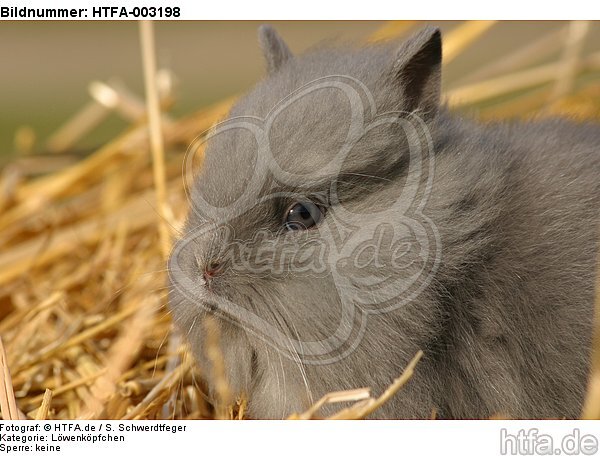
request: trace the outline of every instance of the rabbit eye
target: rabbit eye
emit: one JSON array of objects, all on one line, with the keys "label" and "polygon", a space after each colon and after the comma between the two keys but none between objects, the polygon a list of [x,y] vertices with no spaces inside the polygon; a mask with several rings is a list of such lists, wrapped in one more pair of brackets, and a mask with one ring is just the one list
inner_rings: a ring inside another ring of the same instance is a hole
[{"label": "rabbit eye", "polygon": [[312,202],[308,201],[306,202],[297,202],[291,205],[285,214],[284,227],[288,230],[292,231],[299,230],[305,230],[313,227],[319,223],[323,217],[323,212],[321,208]]}]

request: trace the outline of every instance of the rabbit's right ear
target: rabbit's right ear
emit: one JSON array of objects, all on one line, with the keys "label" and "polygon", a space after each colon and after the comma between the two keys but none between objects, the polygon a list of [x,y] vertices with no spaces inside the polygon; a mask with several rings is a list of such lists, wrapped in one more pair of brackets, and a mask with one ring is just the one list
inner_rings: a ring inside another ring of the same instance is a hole
[{"label": "rabbit's right ear", "polygon": [[268,74],[271,74],[275,72],[287,61],[293,56],[287,45],[277,33],[274,28],[269,25],[261,25],[258,30],[259,38],[259,42],[266,60]]},{"label": "rabbit's right ear", "polygon": [[392,77],[397,83],[403,95],[403,110],[410,112],[416,111],[420,116],[429,117],[436,113],[439,105],[441,86],[442,43],[440,29],[433,27],[427,27],[407,40],[397,52],[395,61],[392,68]]}]

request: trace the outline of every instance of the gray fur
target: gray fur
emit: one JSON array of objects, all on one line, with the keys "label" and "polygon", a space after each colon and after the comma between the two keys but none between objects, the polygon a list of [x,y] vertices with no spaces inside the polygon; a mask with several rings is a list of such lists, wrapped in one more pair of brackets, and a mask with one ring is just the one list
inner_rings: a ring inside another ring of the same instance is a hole
[{"label": "gray fur", "polygon": [[276,72],[286,61],[292,58],[292,54],[287,45],[286,44],[272,27],[268,25],[263,25],[259,27],[259,42],[264,54],[267,65],[267,70],[269,74]]},{"label": "gray fur", "polygon": [[[272,57],[268,66],[278,69],[235,105],[230,116],[250,115],[264,118],[279,101],[309,81],[328,75],[349,75],[365,84],[372,93],[378,112],[407,111],[421,113],[430,130],[435,152],[435,175],[424,213],[438,228],[441,245],[441,261],[427,288],[408,304],[390,312],[368,316],[366,331],[355,350],[335,363],[314,364],[291,360],[259,337],[226,319],[220,319],[224,357],[231,386],[237,392],[245,391],[249,398],[249,414],[256,418],[281,418],[303,409],[327,392],[371,385],[376,395],[392,382],[420,348],[426,353],[409,383],[374,416],[389,418],[427,418],[435,408],[441,418],[484,418],[500,412],[514,418],[576,418],[580,413],[588,372],[593,306],[593,288],[600,221],[600,127],[557,120],[481,124],[458,117],[437,104],[440,76],[435,39],[439,32],[428,29],[397,50],[385,44],[361,49],[322,49],[292,58]],[[283,191],[309,195],[333,179],[339,179],[343,204],[372,222],[401,223],[400,216],[378,221],[375,212],[397,197],[398,188],[406,183],[406,145],[396,129],[387,126],[367,136],[347,158],[342,176],[329,176],[322,170],[348,130],[343,117],[344,101],[335,93],[323,93],[300,101],[280,116],[273,127],[272,148],[280,167],[306,176],[305,184],[287,188],[273,178],[261,190],[265,195]],[[176,322],[187,336],[201,365],[206,367],[203,350],[203,326],[199,323],[207,311],[197,305],[212,293],[246,307],[294,339],[323,341],[340,319],[340,299],[327,272],[319,277],[303,274],[272,277],[225,268],[209,292],[201,281],[203,265],[227,252],[229,238],[215,230],[187,244],[181,259],[199,280],[192,300],[173,286],[169,303]],[[250,181],[249,169],[258,165],[255,141],[243,132],[209,142],[203,168],[193,188],[192,204],[201,196],[218,207],[236,200]],[[259,229],[272,234],[265,242],[283,241],[283,248],[292,251],[302,242],[319,236],[319,230],[290,235],[280,232],[282,208],[267,200],[230,221],[236,239],[250,240]],[[183,242],[196,227],[218,222],[191,211]],[[287,46],[264,28],[262,42],[282,56]],[[424,81],[416,81],[414,65],[408,83],[403,72],[416,58]],[[335,216],[337,207],[329,207],[324,224]],[[406,86],[420,84],[417,98]],[[418,261],[408,261],[406,273],[417,267]]]}]

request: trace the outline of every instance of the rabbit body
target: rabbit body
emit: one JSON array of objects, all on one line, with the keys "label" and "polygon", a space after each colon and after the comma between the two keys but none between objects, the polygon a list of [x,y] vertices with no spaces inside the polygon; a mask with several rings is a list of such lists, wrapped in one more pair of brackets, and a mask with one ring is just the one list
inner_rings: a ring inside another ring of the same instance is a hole
[{"label": "rabbit body", "polygon": [[[191,210],[184,233],[170,260],[186,278],[185,285],[172,265],[170,309],[210,380],[205,350],[206,327],[200,323],[206,314],[217,318],[228,383],[235,393],[246,392],[251,418],[282,418],[305,409],[327,392],[370,386],[374,395],[381,393],[402,371],[418,350],[425,352],[410,382],[372,416],[382,418],[428,418],[434,409],[441,418],[485,418],[498,413],[516,418],[576,418],[580,413],[587,383],[593,319],[594,283],[600,224],[600,126],[557,120],[481,124],[453,114],[439,104],[441,40],[438,30],[425,29],[397,49],[385,44],[364,49],[320,49],[296,58],[271,28],[260,31],[270,74],[232,108],[228,130],[209,139],[204,164],[191,192]],[[281,221],[297,201],[317,201],[323,216],[314,229],[286,230]],[[276,252],[265,260],[234,265],[233,246],[252,245],[251,251]],[[418,154],[410,152],[410,143],[425,145]],[[334,412],[341,405],[329,405],[322,413]],[[394,119],[418,119],[407,126]]]}]

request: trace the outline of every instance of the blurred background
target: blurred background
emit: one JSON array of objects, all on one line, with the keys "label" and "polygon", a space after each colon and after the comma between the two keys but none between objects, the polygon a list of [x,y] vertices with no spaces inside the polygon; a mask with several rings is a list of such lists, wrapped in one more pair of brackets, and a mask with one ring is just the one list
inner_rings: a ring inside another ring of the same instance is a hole
[{"label": "blurred background", "polygon": [[[0,166],[20,147],[44,153],[46,139],[91,100],[90,85],[93,81],[117,81],[142,100],[144,95],[137,23],[132,21],[110,22],[4,22],[0,28],[0,87]],[[194,112],[205,106],[251,87],[263,74],[264,64],[257,41],[257,28],[261,22],[181,22],[157,22],[155,26],[159,68],[168,68],[177,82],[172,112],[174,117]],[[502,73],[492,67],[499,64],[509,70],[539,66],[560,59],[570,36],[568,22],[508,22],[496,23],[482,31],[448,61],[444,71],[444,87],[447,92],[478,79],[485,80]],[[323,42],[340,41],[364,42],[384,26],[384,22],[274,21],[274,25],[296,54]],[[78,141],[78,149],[84,153],[111,139],[129,124],[119,116],[110,115]],[[600,24],[589,23],[576,50],[579,58],[600,52]],[[457,103],[457,108],[484,113],[491,103],[495,114],[503,95],[472,100],[467,103]],[[574,81],[578,87],[586,87],[598,80],[598,71],[583,70]],[[527,85],[527,98],[532,96],[532,88],[552,94],[552,79],[540,77],[541,82]],[[461,26],[459,22],[433,22],[447,34]],[[520,93],[518,87],[511,92],[513,98]],[[541,102],[531,104],[531,109],[538,109]],[[15,146],[15,133],[21,145]],[[420,24],[411,24],[411,29],[416,29]],[[514,109],[522,114],[526,109]]]},{"label": "blurred background", "polygon": [[[0,29],[0,311],[0,412],[3,417],[117,419],[242,417],[245,407],[242,399],[221,414],[208,401],[185,345],[173,331],[166,307],[167,294],[165,261],[172,241],[178,236],[189,205],[181,170],[188,145],[227,112],[235,95],[248,89],[264,75],[264,63],[257,41],[258,22],[154,22],[158,62],[157,84],[163,110],[164,157],[150,155],[138,22],[54,22],[2,22]],[[440,26],[444,34],[443,93],[449,107],[482,120],[557,115],[600,121],[600,22],[520,22],[467,21],[431,23]],[[373,22],[293,22],[273,22],[295,54],[324,42],[354,42],[359,45],[384,39],[401,40],[425,24],[411,21]],[[599,399],[590,400],[594,418]],[[201,159],[202,147],[194,154]]]}]

